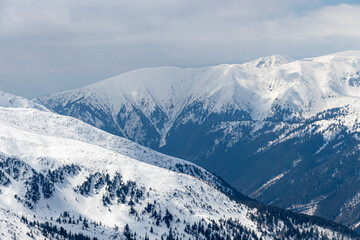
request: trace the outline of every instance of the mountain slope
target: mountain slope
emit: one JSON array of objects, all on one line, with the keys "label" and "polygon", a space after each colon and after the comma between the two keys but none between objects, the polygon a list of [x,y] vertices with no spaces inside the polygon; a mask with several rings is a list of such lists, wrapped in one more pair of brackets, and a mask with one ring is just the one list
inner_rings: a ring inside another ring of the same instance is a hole
[{"label": "mountain slope", "polygon": [[[296,214],[254,203],[249,205],[234,201],[216,189],[208,182],[185,174],[179,173],[140,161],[126,155],[125,148],[129,147],[130,155],[162,161],[165,156],[150,150],[146,152],[143,147],[134,147],[127,140],[118,141],[118,148],[98,145],[100,136],[106,141],[113,138],[121,138],[112,136],[72,118],[30,108],[8,108],[0,107],[0,201],[0,237],[7,239],[110,239],[158,239],[162,238],[175,239],[224,239],[228,238],[245,239],[273,239],[282,237],[287,239],[310,238],[338,238],[351,239],[357,237],[355,233],[340,225],[318,218]],[[181,163],[181,160],[167,157],[169,159]],[[88,141],[81,140],[87,133]]]},{"label": "mountain slope", "polygon": [[320,57],[298,60],[294,60],[281,56],[266,57],[247,63],[188,69],[169,67],[142,69],[123,74],[86,87],[40,98],[36,100],[55,112],[75,117],[111,133],[125,137],[170,155],[189,160],[214,172],[224,178],[239,190],[264,202],[291,209],[330,218],[354,227],[360,223],[360,207],[358,199],[359,187],[359,165],[357,158],[359,139],[357,135],[358,109],[360,93],[360,52],[350,51]]}]

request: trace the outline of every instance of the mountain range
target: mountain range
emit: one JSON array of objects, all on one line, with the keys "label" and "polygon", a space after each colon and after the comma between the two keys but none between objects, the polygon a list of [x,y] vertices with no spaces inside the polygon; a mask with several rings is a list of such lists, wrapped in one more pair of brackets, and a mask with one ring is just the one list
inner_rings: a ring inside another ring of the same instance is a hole
[{"label": "mountain range", "polygon": [[204,169],[186,161],[159,153],[123,138],[112,135],[74,118],[53,113],[41,106],[25,99],[1,92],[0,97],[0,239],[169,239],[353,239],[357,239],[357,234],[345,227],[327,220],[263,205],[241,194],[219,178]]},{"label": "mountain range", "polygon": [[360,184],[359,143],[360,51],[347,51],[319,57],[296,60],[283,56],[264,57],[253,61],[241,64],[227,64],[198,68],[164,67],[141,69],[122,74],[85,87],[38,98],[34,101],[57,113],[74,117],[110,133],[127,138],[140,144],[166,154],[188,160],[220,176],[241,192],[262,202],[291,210],[331,219],[356,229],[360,224]]}]

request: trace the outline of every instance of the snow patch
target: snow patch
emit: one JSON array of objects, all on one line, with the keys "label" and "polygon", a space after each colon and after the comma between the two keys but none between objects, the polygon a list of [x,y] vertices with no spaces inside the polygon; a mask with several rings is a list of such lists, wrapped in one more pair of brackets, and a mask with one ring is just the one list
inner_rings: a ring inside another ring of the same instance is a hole
[{"label": "snow patch", "polygon": [[271,186],[275,184],[278,181],[289,172],[287,171],[284,172],[274,177],[269,180],[258,189],[249,195],[251,197],[255,198],[259,197],[262,193],[263,192]]}]

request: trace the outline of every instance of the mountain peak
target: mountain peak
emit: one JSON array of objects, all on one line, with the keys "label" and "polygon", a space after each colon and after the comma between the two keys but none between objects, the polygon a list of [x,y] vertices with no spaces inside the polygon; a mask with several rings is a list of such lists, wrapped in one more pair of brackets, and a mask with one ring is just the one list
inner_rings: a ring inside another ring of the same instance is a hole
[{"label": "mountain peak", "polygon": [[272,56],[267,56],[259,58],[255,60],[245,63],[246,66],[258,68],[270,67],[277,66],[293,61],[294,60],[290,57],[282,55],[270,55]]}]

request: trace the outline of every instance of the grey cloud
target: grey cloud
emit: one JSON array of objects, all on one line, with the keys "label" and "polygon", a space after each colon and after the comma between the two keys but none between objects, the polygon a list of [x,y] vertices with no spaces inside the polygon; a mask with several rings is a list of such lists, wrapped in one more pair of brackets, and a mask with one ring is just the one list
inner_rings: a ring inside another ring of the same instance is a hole
[{"label": "grey cloud", "polygon": [[149,67],[162,65],[195,66],[240,62],[271,54],[283,54],[295,57],[306,57],[330,53],[343,50],[360,48],[359,37],[360,5],[342,5],[324,6],[322,1],[310,0],[301,1],[289,0],[239,0],[201,0],[197,1],[183,0],[152,0],[136,1],[114,0],[79,0],[75,1],[65,0],[0,0],[0,89],[7,90],[29,97],[77,87],[126,71],[141,67]]}]

